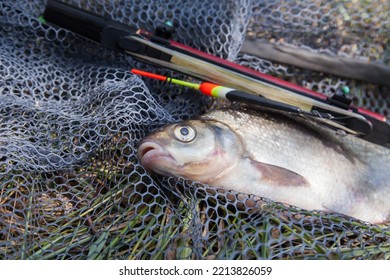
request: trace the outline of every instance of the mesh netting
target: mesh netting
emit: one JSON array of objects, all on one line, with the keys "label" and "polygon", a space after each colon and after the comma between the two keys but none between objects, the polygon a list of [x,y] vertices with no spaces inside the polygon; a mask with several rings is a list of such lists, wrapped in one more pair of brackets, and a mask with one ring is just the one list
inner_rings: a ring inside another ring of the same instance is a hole
[{"label": "mesh netting", "polygon": [[[151,81],[144,81],[128,72],[133,67],[166,73],[165,69],[158,69],[136,62],[127,56],[105,50],[100,46],[63,29],[42,23],[37,19],[43,12],[46,1],[5,1],[0,4],[0,259],[262,259],[299,258],[390,259],[390,228],[386,225],[373,225],[340,215],[305,211],[265,199],[252,203],[254,198],[219,190],[183,179],[167,178],[145,172],[136,155],[138,142],[156,127],[202,114],[214,106],[214,101],[193,91]],[[388,1],[278,1],[163,1],[127,1],[66,1],[118,21],[150,30],[163,21],[170,20],[177,26],[174,40],[329,94],[333,93],[341,85],[348,84],[356,94],[355,103],[389,116],[387,88],[273,63],[251,56],[238,54],[245,36],[255,36],[347,56],[361,56],[383,63],[389,62],[389,5]]]},{"label": "mesh netting", "polygon": [[[253,5],[253,12],[247,27],[247,38],[261,38],[277,44],[298,46],[304,49],[326,54],[344,57],[351,57],[361,61],[383,63],[389,65],[390,61],[390,39],[389,35],[390,23],[390,1],[322,1],[318,0],[304,1],[289,1],[277,0],[275,1],[259,1]],[[389,117],[390,113],[388,106],[390,102],[389,89],[380,86],[309,71],[304,71],[295,67],[271,63],[248,55],[240,55],[238,59],[241,63],[266,73],[277,75],[293,82],[328,95],[334,94],[341,86],[348,85],[354,95],[354,103],[359,106],[373,110]]]}]

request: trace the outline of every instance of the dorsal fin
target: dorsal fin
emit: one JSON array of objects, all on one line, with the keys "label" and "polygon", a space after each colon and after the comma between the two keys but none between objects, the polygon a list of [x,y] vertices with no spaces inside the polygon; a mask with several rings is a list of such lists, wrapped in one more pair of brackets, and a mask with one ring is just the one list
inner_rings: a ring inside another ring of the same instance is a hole
[{"label": "dorsal fin", "polygon": [[309,186],[307,180],[302,176],[290,170],[277,166],[269,164],[259,162],[252,160],[251,163],[262,175],[261,179],[269,183],[280,187],[284,186],[305,187]]}]

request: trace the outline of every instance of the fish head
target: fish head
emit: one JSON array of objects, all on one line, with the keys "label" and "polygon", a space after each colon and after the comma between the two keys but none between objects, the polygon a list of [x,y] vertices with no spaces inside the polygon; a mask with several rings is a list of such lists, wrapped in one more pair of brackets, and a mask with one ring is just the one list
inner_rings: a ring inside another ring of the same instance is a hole
[{"label": "fish head", "polygon": [[171,124],[157,130],[142,140],[138,149],[138,156],[143,166],[148,170],[167,176],[183,177],[205,183],[207,183],[237,162],[244,152],[244,148],[237,134],[225,124],[221,122],[213,120],[191,120],[175,124]]}]

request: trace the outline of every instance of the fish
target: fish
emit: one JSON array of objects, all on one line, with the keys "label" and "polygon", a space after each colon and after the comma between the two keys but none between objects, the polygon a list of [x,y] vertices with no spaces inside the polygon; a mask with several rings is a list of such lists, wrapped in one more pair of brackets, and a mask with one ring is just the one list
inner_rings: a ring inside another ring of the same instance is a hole
[{"label": "fish", "polygon": [[262,111],[249,108],[223,108],[214,110],[195,118],[161,127],[145,137],[138,146],[138,157],[142,166],[148,171],[165,176],[186,178],[213,187],[245,194],[263,197],[303,209],[339,213],[373,224],[387,223],[390,219],[390,148],[374,144],[355,136],[339,132],[320,125],[314,121],[270,111]]}]

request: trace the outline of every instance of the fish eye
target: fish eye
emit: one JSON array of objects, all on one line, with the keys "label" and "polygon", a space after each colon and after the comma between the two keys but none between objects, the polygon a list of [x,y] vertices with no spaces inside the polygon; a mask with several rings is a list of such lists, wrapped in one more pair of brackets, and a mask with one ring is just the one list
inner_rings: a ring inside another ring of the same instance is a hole
[{"label": "fish eye", "polygon": [[187,125],[179,125],[174,128],[174,134],[177,139],[182,142],[189,142],[193,140],[196,136],[196,131],[191,127]]}]

